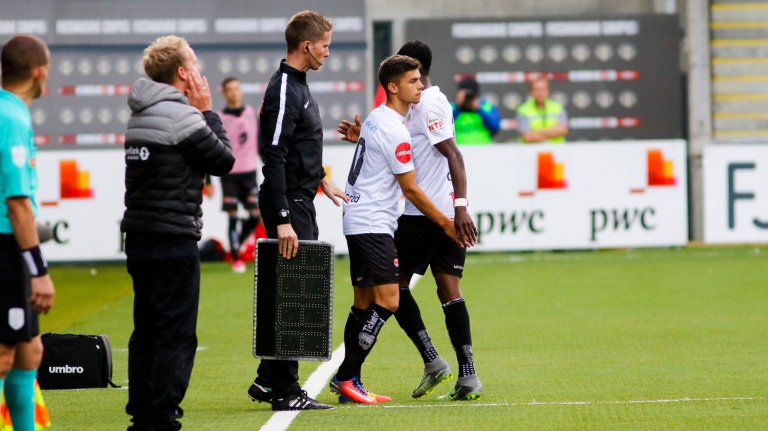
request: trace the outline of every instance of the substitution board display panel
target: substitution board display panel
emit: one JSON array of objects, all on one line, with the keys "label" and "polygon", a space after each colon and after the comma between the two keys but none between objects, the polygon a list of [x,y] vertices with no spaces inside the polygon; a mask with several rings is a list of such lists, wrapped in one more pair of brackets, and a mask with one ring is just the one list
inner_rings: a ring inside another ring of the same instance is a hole
[{"label": "substitution board display panel", "polygon": [[253,322],[253,356],[264,359],[301,360],[328,360],[331,355],[332,302],[333,282],[333,247],[330,243],[318,241],[299,241],[298,255],[290,260],[278,255],[278,241],[273,239],[261,239],[257,244],[255,268]]}]

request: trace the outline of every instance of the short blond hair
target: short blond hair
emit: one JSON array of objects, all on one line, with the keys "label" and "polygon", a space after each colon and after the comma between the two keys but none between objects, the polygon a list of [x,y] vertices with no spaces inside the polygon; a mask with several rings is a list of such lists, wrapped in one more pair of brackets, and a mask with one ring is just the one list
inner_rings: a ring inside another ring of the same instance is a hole
[{"label": "short blond hair", "polygon": [[285,31],[285,36],[288,54],[298,50],[300,43],[307,40],[314,42],[322,39],[325,33],[332,31],[333,26],[331,21],[327,18],[313,11],[305,10],[294,15],[290,19]]},{"label": "short blond hair", "polygon": [[185,51],[189,46],[188,42],[182,37],[174,35],[160,36],[146,48],[143,53],[142,61],[145,72],[149,78],[157,82],[168,84],[172,83],[178,68],[184,66],[185,58]]}]

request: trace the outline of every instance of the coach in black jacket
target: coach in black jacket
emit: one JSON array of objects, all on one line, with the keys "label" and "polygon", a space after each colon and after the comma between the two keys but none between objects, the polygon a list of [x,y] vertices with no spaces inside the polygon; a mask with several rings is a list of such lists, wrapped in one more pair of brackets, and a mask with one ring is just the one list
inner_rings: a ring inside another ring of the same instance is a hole
[{"label": "coach in black jacket", "polygon": [[[338,207],[341,199],[348,200],[344,192],[327,179],[322,164],[322,146],[323,132],[318,108],[307,86],[306,71],[319,69],[329,54],[332,25],[326,18],[312,11],[296,13],[290,20],[285,31],[288,53],[267,86],[260,115],[259,147],[263,162],[263,181],[259,194],[262,216],[268,237],[279,239],[279,253],[288,260],[297,254],[299,240],[315,240],[319,237],[313,201],[319,186]],[[319,403],[302,391],[298,381],[298,361],[262,360],[258,369],[258,376],[247,392],[252,399],[272,403],[272,410],[294,410],[329,409],[330,405]]]},{"label": "coach in black jacket", "polygon": [[134,330],[129,341],[129,398],[126,410],[132,417],[131,430],[179,430],[183,413],[180,404],[188,386],[197,345],[196,324],[199,297],[200,271],[197,241],[201,238],[202,219],[201,204],[204,174],[223,175],[231,170],[234,160],[225,131],[217,114],[211,111],[211,98],[206,79],[200,76],[196,55],[184,39],[174,36],[159,37],[144,51],[143,66],[150,79],[140,79],[134,83],[128,103],[132,111],[126,134],[125,151],[125,211],[121,228],[126,234],[125,246],[128,270],[134,282]]}]

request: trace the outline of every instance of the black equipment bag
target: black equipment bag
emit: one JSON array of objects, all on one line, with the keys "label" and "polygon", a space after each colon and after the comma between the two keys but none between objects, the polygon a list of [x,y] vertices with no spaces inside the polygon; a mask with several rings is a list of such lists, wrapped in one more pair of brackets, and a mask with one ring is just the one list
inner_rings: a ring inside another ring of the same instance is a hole
[{"label": "black equipment bag", "polygon": [[273,239],[258,239],[256,249],[253,326],[253,355],[258,358],[288,360],[311,360],[328,361],[331,356],[332,338],[333,246],[329,242],[300,240],[297,257],[287,260],[278,255],[278,241]]},{"label": "black equipment bag", "polygon": [[112,353],[108,337],[104,335],[85,335],[44,333],[41,337],[44,348],[43,358],[38,373],[38,381],[41,389],[68,389],[91,388],[118,387],[111,381],[112,375]]}]

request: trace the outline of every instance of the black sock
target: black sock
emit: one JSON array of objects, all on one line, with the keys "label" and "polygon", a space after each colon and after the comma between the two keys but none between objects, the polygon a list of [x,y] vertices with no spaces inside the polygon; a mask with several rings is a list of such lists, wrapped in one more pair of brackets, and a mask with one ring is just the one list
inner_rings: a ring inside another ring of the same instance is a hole
[{"label": "black sock", "polygon": [[[376,342],[378,334],[385,322],[393,313],[378,304],[372,303],[367,309],[357,315],[354,325],[349,322],[352,317],[348,318],[347,325],[345,328],[345,357],[337,373],[337,380],[348,380],[354,377],[359,377],[361,372],[361,368],[364,361]],[[351,334],[346,334],[349,328]]]},{"label": "black sock", "polygon": [[228,231],[228,236],[230,244],[230,250],[233,262],[239,259],[240,239],[240,234],[238,231],[239,218],[230,216],[229,218]]},{"label": "black sock", "polygon": [[344,341],[345,345],[349,345],[357,342],[356,332],[358,318],[366,311],[353,306],[350,310],[346,324],[344,330]]},{"label": "black sock", "polygon": [[471,334],[469,314],[463,297],[443,304],[446,325],[451,342],[456,354],[459,367],[459,377],[462,377],[475,374],[473,359]]},{"label": "black sock", "polygon": [[420,354],[425,364],[431,362],[438,357],[438,355],[431,341],[420,313],[421,312],[409,288],[401,288],[400,292],[399,309],[394,313],[399,324],[416,347]]},{"label": "black sock", "polygon": [[242,225],[240,234],[239,238],[241,243],[247,239],[251,234],[254,230],[258,224],[261,216],[250,215],[249,218],[244,221]]}]

